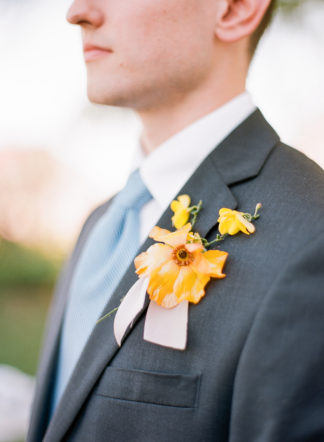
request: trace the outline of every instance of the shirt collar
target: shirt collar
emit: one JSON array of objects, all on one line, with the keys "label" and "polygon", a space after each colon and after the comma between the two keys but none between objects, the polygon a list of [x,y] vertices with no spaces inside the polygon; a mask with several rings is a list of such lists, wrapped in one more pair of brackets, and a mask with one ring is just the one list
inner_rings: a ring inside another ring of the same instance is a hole
[{"label": "shirt collar", "polygon": [[148,189],[161,208],[165,209],[187,181],[199,165],[209,153],[255,110],[255,106],[248,92],[244,92],[213,112],[198,120],[170,138],[153,151],[147,156],[145,156],[139,144],[136,155],[136,160],[137,166],[140,165],[140,173],[143,180]]}]

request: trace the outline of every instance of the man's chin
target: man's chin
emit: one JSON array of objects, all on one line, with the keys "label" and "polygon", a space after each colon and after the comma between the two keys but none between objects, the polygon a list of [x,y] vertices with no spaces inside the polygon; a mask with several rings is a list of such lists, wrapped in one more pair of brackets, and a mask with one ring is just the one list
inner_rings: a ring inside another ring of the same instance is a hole
[{"label": "man's chin", "polygon": [[120,107],[130,108],[136,111],[140,110],[146,107],[147,103],[151,101],[147,99],[147,94],[144,93],[142,89],[139,89],[139,92],[134,89],[125,87],[123,88],[120,87],[117,89],[115,84],[110,87],[106,84],[104,88],[98,87],[98,84],[88,83],[87,91],[87,95],[90,102],[97,104]]},{"label": "man's chin", "polygon": [[90,94],[88,92],[87,97],[88,95],[88,99],[91,103],[95,104],[110,105],[110,103],[107,103],[103,98],[96,95]]},{"label": "man's chin", "polygon": [[98,90],[97,88],[89,88],[88,86],[87,93],[87,94],[89,101],[95,104],[99,104],[111,106],[123,106],[122,101],[118,95],[119,94],[114,94],[110,93],[107,91]]},{"label": "man's chin", "polygon": [[90,102],[97,104],[107,104],[109,105],[111,103],[107,103],[107,99],[106,94],[103,94],[102,92],[91,89],[88,88],[87,93],[88,98]]}]

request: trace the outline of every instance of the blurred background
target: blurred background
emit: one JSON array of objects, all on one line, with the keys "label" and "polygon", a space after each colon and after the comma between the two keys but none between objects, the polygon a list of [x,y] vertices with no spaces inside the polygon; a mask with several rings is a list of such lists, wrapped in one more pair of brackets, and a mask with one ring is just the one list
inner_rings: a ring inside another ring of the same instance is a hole
[{"label": "blurred background", "polygon": [[[88,103],[86,92],[86,78],[79,31],[65,22],[66,12],[71,2],[67,0],[0,0],[0,276],[0,442],[9,442],[23,440],[27,423],[42,333],[54,283],[62,263],[71,250],[80,228],[90,210],[116,192],[125,183],[141,126],[135,115],[126,110]],[[285,142],[299,149],[324,167],[324,89],[322,84],[324,76],[324,2],[320,0],[282,0],[273,24],[262,40],[252,65],[248,81],[248,88],[257,104]]]}]

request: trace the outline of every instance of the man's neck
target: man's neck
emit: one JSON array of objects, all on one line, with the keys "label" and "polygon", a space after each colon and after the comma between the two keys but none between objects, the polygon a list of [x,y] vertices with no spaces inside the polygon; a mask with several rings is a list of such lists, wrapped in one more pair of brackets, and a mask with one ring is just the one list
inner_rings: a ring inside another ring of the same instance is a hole
[{"label": "man's neck", "polygon": [[245,83],[239,83],[229,91],[218,89],[208,89],[202,92],[197,93],[193,93],[179,99],[174,103],[170,103],[166,106],[145,112],[138,112],[143,124],[143,130],[141,142],[144,152],[148,154],[169,138],[182,130],[189,125],[222,106],[245,90]]}]

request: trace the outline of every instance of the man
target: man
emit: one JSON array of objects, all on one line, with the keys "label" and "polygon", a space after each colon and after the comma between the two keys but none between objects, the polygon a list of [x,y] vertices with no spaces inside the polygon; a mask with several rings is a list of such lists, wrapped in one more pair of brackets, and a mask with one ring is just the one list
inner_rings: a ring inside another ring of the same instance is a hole
[{"label": "man", "polygon": [[[141,144],[144,158],[138,171],[133,174],[125,191],[93,212],[85,223],[74,251],[60,280],[51,312],[39,371],[28,441],[208,441],[253,442],[324,441],[324,391],[323,387],[324,351],[324,226],[324,175],[320,168],[298,152],[282,144],[245,92],[245,81],[252,53],[273,9],[272,0],[124,0],[75,0],[68,13],[68,21],[81,27],[87,69],[89,100],[98,103],[130,107],[138,113],[144,123]],[[147,236],[154,225],[172,231],[170,202],[180,194],[190,195],[193,204],[204,202],[194,229],[210,241],[218,232],[218,213],[222,207],[250,213],[259,201],[263,206],[260,219],[255,222],[256,232],[248,236],[243,234],[227,237],[223,243],[211,248],[228,252],[225,280],[210,280],[203,299],[197,304],[190,304],[187,347],[183,351],[143,340],[148,298],[133,319],[119,347],[114,336],[114,315],[96,324],[96,320],[116,307],[136,281],[133,258],[153,243]],[[139,187],[145,196],[132,212],[132,223],[125,216],[126,199]]]}]

